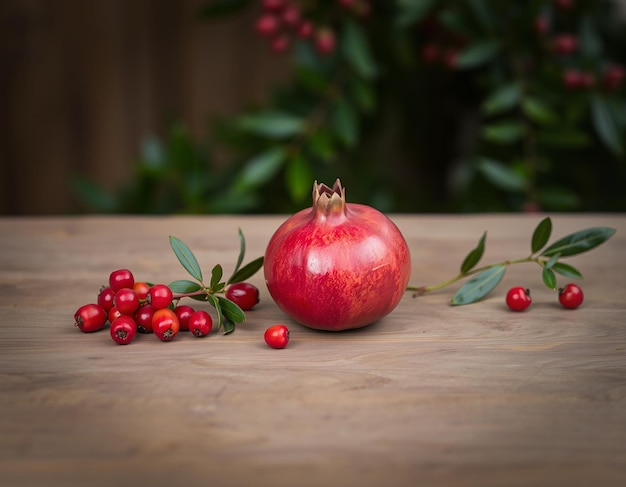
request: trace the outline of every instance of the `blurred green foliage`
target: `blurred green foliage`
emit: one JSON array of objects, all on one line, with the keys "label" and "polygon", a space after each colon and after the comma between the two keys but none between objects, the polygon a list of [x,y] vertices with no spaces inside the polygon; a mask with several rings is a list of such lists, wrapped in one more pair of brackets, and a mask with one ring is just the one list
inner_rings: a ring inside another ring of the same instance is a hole
[{"label": "blurred green foliage", "polygon": [[[193,213],[290,212],[308,206],[314,179],[331,183],[340,176],[351,201],[369,204],[385,211],[407,212],[468,211],[626,211],[626,100],[623,67],[626,62],[626,29],[612,2],[599,0],[530,0],[518,3],[498,0],[440,0],[354,1],[362,7],[366,2],[370,10],[342,7],[334,0],[292,3],[318,28],[330,29],[338,41],[331,53],[319,54],[314,40],[289,37],[292,74],[291,81],[273,92],[269,103],[216,123],[208,141],[193,141],[180,123],[173,124],[166,140],[149,139],[145,142],[133,181],[113,196],[87,181],[77,179],[75,188],[85,202],[102,211],[145,213],[189,212]],[[220,0],[209,3],[201,15],[211,23],[251,7],[260,11],[259,1]],[[209,146],[217,144],[229,151],[230,163],[224,168],[213,163]]]}]

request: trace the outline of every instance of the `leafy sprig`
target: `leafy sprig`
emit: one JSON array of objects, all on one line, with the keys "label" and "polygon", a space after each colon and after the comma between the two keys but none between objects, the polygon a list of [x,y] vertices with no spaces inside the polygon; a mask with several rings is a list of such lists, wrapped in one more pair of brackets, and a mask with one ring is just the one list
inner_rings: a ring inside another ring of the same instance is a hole
[{"label": "leafy sprig", "polygon": [[501,281],[510,265],[525,263],[536,263],[541,267],[542,281],[550,289],[554,290],[557,286],[557,274],[571,278],[582,279],[582,273],[576,268],[569,264],[560,261],[560,259],[584,253],[600,245],[613,236],[616,230],[609,227],[593,227],[575,232],[557,240],[546,248],[552,232],[552,222],[550,217],[545,217],[536,227],[533,232],[530,243],[531,253],[526,257],[492,264],[480,267],[476,267],[483,256],[486,244],[487,232],[483,233],[476,247],[469,252],[461,264],[459,274],[452,278],[437,284],[428,286],[408,286],[407,290],[414,291],[416,296],[446,287],[465,278],[472,277],[460,287],[451,300],[451,305],[464,305],[474,303],[489,294]]},{"label": "leafy sprig", "polygon": [[177,237],[169,236],[170,245],[177,258],[186,271],[192,276],[194,280],[183,279],[174,281],[168,285],[172,291],[175,299],[179,300],[184,297],[207,302],[216,309],[218,330],[224,328],[224,334],[233,333],[236,324],[245,322],[245,312],[236,304],[223,295],[228,285],[243,281],[254,275],[263,266],[263,257],[256,258],[242,267],[246,251],[245,238],[240,228],[239,231],[240,249],[233,272],[227,280],[223,280],[224,275],[222,266],[218,264],[212,268],[208,286],[204,280],[202,270],[195,256],[189,247]]}]

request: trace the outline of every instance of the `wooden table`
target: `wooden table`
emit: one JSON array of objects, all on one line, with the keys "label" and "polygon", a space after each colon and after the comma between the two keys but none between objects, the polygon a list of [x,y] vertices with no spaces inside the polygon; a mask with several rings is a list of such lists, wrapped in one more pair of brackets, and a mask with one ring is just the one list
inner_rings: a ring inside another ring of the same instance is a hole
[{"label": "wooden table", "polygon": [[[237,227],[241,227],[248,241],[247,261],[260,255],[283,217],[118,217],[0,218],[0,484],[4,486],[123,486],[127,485],[234,486],[375,486],[456,485],[487,486],[626,485],[626,215],[553,215],[554,238],[591,226],[613,226],[618,233],[601,247],[568,261],[583,271],[586,300],[581,308],[570,312],[559,307],[556,294],[543,286],[536,264],[511,265],[501,285],[483,302],[458,308],[447,305],[457,285],[415,299],[408,292],[397,309],[382,321],[357,331],[338,333],[315,332],[289,321],[269,298],[260,272],[250,280],[261,288],[261,303],[231,335],[214,334],[201,340],[185,333],[169,344],[143,334],[127,347],[115,345],[107,330],[85,335],[74,328],[72,315],[80,305],[93,301],[112,269],[129,266],[140,280],[168,282],[187,277],[169,247],[167,235],[176,235],[190,246],[207,272],[216,262],[231,270],[238,252]],[[433,284],[456,274],[461,261],[485,230],[489,231],[484,264],[528,255],[530,236],[541,215],[425,216],[398,215],[393,218],[405,235],[413,255],[412,285]],[[503,303],[506,290],[517,283],[532,288],[533,306],[524,313],[509,312]],[[291,329],[291,342],[285,350],[268,349],[262,338],[267,325],[284,321]]]}]

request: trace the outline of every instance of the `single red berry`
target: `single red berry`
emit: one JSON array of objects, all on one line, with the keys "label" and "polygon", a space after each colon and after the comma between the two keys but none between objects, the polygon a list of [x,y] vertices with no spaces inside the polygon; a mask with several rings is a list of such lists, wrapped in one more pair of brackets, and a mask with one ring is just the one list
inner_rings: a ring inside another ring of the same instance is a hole
[{"label": "single red berry", "polygon": [[336,38],[335,34],[331,29],[327,28],[322,28],[317,31],[315,35],[314,44],[316,49],[319,54],[323,55],[327,55],[333,52],[336,46]]},{"label": "single red berry", "polygon": [[290,44],[289,37],[286,35],[282,34],[270,40],[270,47],[271,51],[278,54],[286,52],[289,48]]},{"label": "single red berry", "polygon": [[564,55],[572,54],[577,50],[578,46],[578,39],[575,35],[569,34],[558,34],[553,39],[553,49],[557,54]]},{"label": "single red berry", "polygon": [[179,331],[180,327],[178,319],[175,313],[168,308],[163,308],[155,311],[152,320],[152,329],[156,336],[162,341],[170,341],[175,338]]},{"label": "single red berry", "polygon": [[109,323],[113,323],[114,320],[123,315],[116,307],[114,307],[109,310],[107,317]]},{"label": "single red berry", "polygon": [[533,22],[533,30],[539,35],[543,35],[548,32],[550,28],[550,24],[548,18],[544,16],[540,15],[535,18]]},{"label": "single red berry", "polygon": [[189,330],[189,317],[193,314],[195,310],[191,306],[185,305],[178,305],[173,310],[177,317],[179,321],[179,326],[181,331],[185,331]]},{"label": "single red berry", "polygon": [[571,10],[574,4],[574,0],[554,0],[555,6],[559,9],[563,11]]},{"label": "single red berry", "polygon": [[98,296],[97,302],[107,313],[114,305],[113,299],[114,301],[115,292],[108,286],[102,287]]},{"label": "single red berry", "polygon": [[194,312],[189,316],[188,321],[188,327],[191,332],[197,337],[205,336],[209,334],[212,328],[212,318],[205,310],[199,310]]},{"label": "single red berry", "polygon": [[594,87],[596,83],[596,76],[594,73],[590,72],[584,72],[582,75],[581,83],[581,87],[587,89]]},{"label": "single red berry", "polygon": [[88,333],[100,330],[105,324],[107,317],[106,311],[98,304],[87,304],[80,307],[74,314],[74,324],[82,331]]},{"label": "single red berry", "polygon": [[290,5],[283,10],[281,14],[281,18],[284,24],[290,27],[296,27],[299,25],[301,17],[301,12],[296,6]]},{"label": "single red berry", "polygon": [[123,288],[133,288],[134,284],[134,277],[131,271],[127,269],[119,269],[111,273],[109,279],[109,285],[115,293]]},{"label": "single red berry", "polygon": [[610,90],[614,90],[620,87],[626,77],[626,69],[622,65],[616,64],[612,64],[604,71],[603,76],[603,83],[604,87]]},{"label": "single red berry", "polygon": [[155,310],[150,304],[144,303],[139,306],[134,315],[134,318],[137,325],[137,330],[141,333],[152,333],[152,320]]},{"label": "single red berry", "polygon": [[312,22],[305,20],[301,22],[300,23],[296,29],[296,33],[298,37],[303,38],[309,38],[313,34],[314,28]]},{"label": "single red berry", "polygon": [[559,289],[559,301],[564,308],[570,309],[574,309],[580,306],[583,302],[584,296],[582,289],[576,284],[571,283],[562,288]]},{"label": "single red berry", "polygon": [[263,9],[271,11],[278,11],[282,9],[286,4],[286,0],[262,0],[262,5]]},{"label": "single red berry", "polygon": [[280,324],[270,326],[265,332],[264,335],[264,339],[267,345],[273,348],[277,349],[281,349],[286,347],[289,341],[289,330],[284,324]]},{"label": "single red berry", "polygon": [[522,311],[526,309],[530,306],[531,302],[530,291],[521,286],[517,286],[512,288],[507,292],[506,299],[506,303],[509,308],[514,311]]},{"label": "single red berry", "polygon": [[127,288],[123,288],[118,291],[115,296],[114,301],[115,306],[122,314],[127,315],[131,315],[138,309],[139,305],[139,298],[136,292],[132,289]]},{"label": "single red berry", "polygon": [[151,304],[155,310],[166,308],[172,303],[173,298],[173,294],[171,290],[167,285],[163,284],[156,284],[150,288],[147,297],[147,302]]},{"label": "single red berry", "polygon": [[338,5],[344,8],[350,9],[351,8],[354,6],[355,0],[337,0]]},{"label": "single red berry", "polygon": [[568,69],[563,72],[562,78],[562,82],[565,88],[570,89],[577,89],[583,87],[583,73],[576,69]]},{"label": "single red berry", "polygon": [[226,298],[238,305],[242,310],[246,311],[252,309],[259,301],[259,289],[255,286],[251,284],[243,282],[236,283],[229,286],[226,292]]},{"label": "single red berry", "polygon": [[258,18],[256,22],[255,27],[258,33],[263,36],[270,36],[274,34],[278,31],[279,25],[279,21],[275,15],[269,14],[265,14]]},{"label": "single red berry", "polygon": [[135,282],[134,286],[133,287],[134,290],[137,294],[140,301],[145,301],[150,288],[150,285],[145,282]]},{"label": "single red berry", "polygon": [[120,345],[125,345],[131,343],[136,336],[137,326],[132,317],[127,315],[123,315],[118,318],[111,324],[110,333],[113,340]]}]

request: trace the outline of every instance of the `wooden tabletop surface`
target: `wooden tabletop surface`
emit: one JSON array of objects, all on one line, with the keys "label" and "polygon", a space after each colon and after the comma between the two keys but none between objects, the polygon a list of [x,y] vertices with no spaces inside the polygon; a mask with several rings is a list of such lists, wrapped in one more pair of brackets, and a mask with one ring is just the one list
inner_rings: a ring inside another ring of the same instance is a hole
[{"label": "wooden tabletop surface", "polygon": [[[576,310],[563,310],[557,303],[556,293],[544,287],[536,264],[510,266],[500,286],[482,302],[454,308],[448,304],[458,285],[416,298],[408,292],[391,316],[363,329],[340,333],[316,332],[289,321],[269,298],[260,272],[249,280],[261,288],[261,301],[232,335],[214,333],[200,340],[182,332],[173,342],[162,343],[153,335],[141,335],[129,346],[116,346],[106,329],[89,335],[74,328],[72,315],[81,304],[93,302],[112,269],[129,267],[140,281],[165,282],[188,277],[170,249],[167,235],[175,235],[189,245],[206,271],[219,262],[229,272],[238,254],[238,227],[247,239],[247,260],[262,255],[269,238],[285,217],[0,217],[0,485],[13,486],[336,486],[405,486],[428,485],[497,486],[626,486],[626,215],[552,215],[554,238],[592,226],[616,227],[616,236],[595,250],[567,260],[583,272],[584,305]],[[411,285],[435,284],[455,275],[463,258],[486,229],[488,233],[484,264],[528,256],[530,236],[542,215],[393,215],[413,254]],[[532,307],[522,314],[508,311],[503,301],[507,289],[515,284],[531,288]],[[288,348],[276,351],[264,345],[263,332],[271,324],[283,322],[292,330]]]}]

